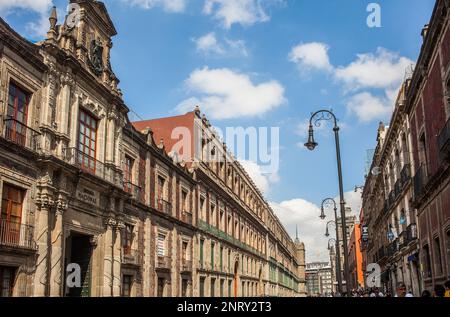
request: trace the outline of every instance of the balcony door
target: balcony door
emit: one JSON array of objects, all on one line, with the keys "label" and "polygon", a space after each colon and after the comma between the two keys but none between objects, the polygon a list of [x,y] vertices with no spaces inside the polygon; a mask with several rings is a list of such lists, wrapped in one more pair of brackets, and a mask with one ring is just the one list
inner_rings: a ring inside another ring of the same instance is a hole
[{"label": "balcony door", "polygon": [[25,146],[26,142],[26,136],[28,107],[30,95],[11,82],[9,85],[9,91],[7,113],[7,117],[5,121],[6,127],[6,133],[5,137],[9,140],[13,142],[22,146]]},{"label": "balcony door", "polygon": [[88,113],[86,111],[80,110],[79,129],[78,152],[78,163],[82,169],[89,171],[87,172],[95,173],[96,169],[96,160],[97,132],[97,128],[98,124],[96,119]]},{"label": "balcony door", "polygon": [[0,221],[0,242],[6,244],[17,244],[20,239],[20,230],[22,214],[23,202],[25,194],[25,191],[16,187],[4,184],[3,188],[2,197],[2,203]]}]

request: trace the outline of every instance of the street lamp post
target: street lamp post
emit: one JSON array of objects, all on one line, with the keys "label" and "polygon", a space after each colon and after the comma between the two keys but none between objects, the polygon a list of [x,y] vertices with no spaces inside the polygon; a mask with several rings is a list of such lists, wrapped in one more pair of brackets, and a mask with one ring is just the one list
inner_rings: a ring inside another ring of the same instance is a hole
[{"label": "street lamp post", "polygon": [[329,198],[322,200],[321,209],[321,213],[320,217],[323,221],[326,217],[324,209],[324,208],[326,204],[331,204],[331,202],[334,206],[334,209],[335,221],[330,221],[327,223],[326,234],[324,234],[328,237],[329,236],[328,225],[332,222],[334,222],[336,226],[336,240],[335,238],[336,246],[336,268],[337,274],[336,274],[338,285],[339,292],[341,295],[343,290],[342,285],[341,262],[340,244],[339,235],[339,229],[337,217],[337,205],[334,199],[330,198]]},{"label": "street lamp post", "polygon": [[[337,293],[341,294],[342,283],[340,267],[340,262],[340,257],[339,255],[339,260],[337,260],[338,254],[336,254],[335,261],[335,271],[334,273],[337,279],[338,285]],[[328,251],[331,251],[330,242],[334,242],[335,246],[335,252],[338,252],[338,243],[336,239],[332,238],[331,237],[328,241]]]},{"label": "street lamp post", "polygon": [[[340,204],[340,208],[342,225],[342,234],[344,253],[344,269],[345,277],[347,284],[349,281],[349,274],[348,251],[346,227],[345,201],[344,198],[343,182],[341,160],[339,133],[340,128],[337,123],[337,119],[333,112],[326,110],[321,110],[316,112],[311,116],[310,120],[309,133],[309,137],[308,142],[304,145],[312,152],[318,145],[314,138],[313,120],[315,120],[315,124],[318,128],[322,121],[327,121],[334,120],[334,125],[333,130],[335,135],[335,139],[336,153],[338,173],[339,183]],[[347,296],[351,296],[350,295],[347,289]]]}]

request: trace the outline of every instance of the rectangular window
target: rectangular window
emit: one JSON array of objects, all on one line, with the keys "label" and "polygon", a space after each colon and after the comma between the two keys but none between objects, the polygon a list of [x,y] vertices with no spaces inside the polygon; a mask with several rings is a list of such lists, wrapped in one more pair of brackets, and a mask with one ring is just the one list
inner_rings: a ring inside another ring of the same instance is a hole
[{"label": "rectangular window", "polygon": [[181,296],[183,297],[187,297],[188,285],[188,280],[186,279],[182,279],[181,292]]},{"label": "rectangular window", "polygon": [[228,282],[228,297],[231,297],[232,295],[232,282],[230,279]]},{"label": "rectangular window", "polygon": [[200,199],[200,217],[202,220],[206,220],[205,213],[205,200],[202,196]]},{"label": "rectangular window", "polygon": [[443,272],[442,260],[441,253],[440,244],[440,240],[439,238],[435,238],[434,241],[434,246],[435,256],[434,256],[436,271],[436,276],[440,276]]},{"label": "rectangular window", "polygon": [[80,110],[79,128],[79,132],[78,163],[84,169],[90,172],[95,172],[96,168],[96,152],[97,130],[97,120],[86,111]]},{"label": "rectangular window", "polygon": [[188,252],[188,242],[184,241],[182,243],[182,259],[185,260],[190,260],[190,258]]},{"label": "rectangular window", "polygon": [[224,281],[222,278],[220,281],[220,297],[224,297]]},{"label": "rectangular window", "polygon": [[223,247],[220,247],[220,271],[223,272]]},{"label": "rectangular window", "polygon": [[126,192],[131,193],[132,189],[133,180],[132,173],[134,162],[134,160],[128,156],[125,156],[125,160],[124,173],[124,188]]},{"label": "rectangular window", "polygon": [[157,255],[160,257],[164,257],[166,254],[165,249],[166,237],[164,234],[160,234],[158,235],[157,246]]},{"label": "rectangular window", "polygon": [[4,243],[16,244],[19,243],[20,237],[20,230],[22,214],[24,195],[25,197],[25,191],[10,185],[4,184],[3,189],[2,198],[2,202],[0,220],[0,224],[1,232],[0,241]]},{"label": "rectangular window", "polygon": [[187,192],[183,190],[181,194],[181,210],[184,212],[188,212],[188,205],[187,198],[188,194]]},{"label": "rectangular window", "polygon": [[231,250],[228,250],[228,259],[227,257],[228,261],[228,270],[230,274],[232,272],[231,263]]},{"label": "rectangular window", "polygon": [[210,224],[214,226],[215,226],[216,222],[215,215],[216,217],[215,212],[215,205],[211,205],[210,208]]},{"label": "rectangular window", "polygon": [[122,244],[123,250],[125,255],[130,255],[131,253],[132,244],[133,234],[133,226],[126,224],[124,230],[122,237]]},{"label": "rectangular window", "polygon": [[159,277],[158,280],[157,293],[157,297],[163,297],[165,292],[165,279]]},{"label": "rectangular window", "polygon": [[212,241],[211,244],[211,255],[210,253],[211,257],[211,270],[214,270],[214,251],[215,245]]},{"label": "rectangular window", "polygon": [[205,277],[200,277],[199,288],[199,296],[201,297],[205,297]]},{"label": "rectangular window", "polygon": [[160,200],[164,200],[165,198],[165,179],[163,177],[159,176],[158,177],[158,184],[157,188],[158,198]]},{"label": "rectangular window", "polygon": [[122,297],[130,297],[131,295],[132,282],[133,278],[131,275],[123,275],[122,284]]},{"label": "rectangular window", "polygon": [[24,146],[26,143],[26,137],[28,106],[30,98],[30,94],[27,93],[11,82],[9,85],[9,91],[6,123],[6,138],[12,141],[17,144]]},{"label": "rectangular window", "polygon": [[215,286],[216,280],[215,278],[211,278],[211,283],[210,287],[211,285],[210,292],[210,297],[215,297]]},{"label": "rectangular window", "polygon": [[10,267],[0,267],[0,297],[12,297],[13,293],[13,292],[15,269]]},{"label": "rectangular window", "polygon": [[203,268],[204,266],[204,240],[200,240],[200,268]]}]

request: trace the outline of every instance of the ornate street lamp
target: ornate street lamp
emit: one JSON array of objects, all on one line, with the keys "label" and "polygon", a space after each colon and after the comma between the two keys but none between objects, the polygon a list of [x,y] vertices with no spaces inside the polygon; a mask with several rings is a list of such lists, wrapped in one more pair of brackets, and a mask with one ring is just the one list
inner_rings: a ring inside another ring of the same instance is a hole
[{"label": "ornate street lamp", "polygon": [[336,226],[336,222],[332,220],[328,222],[326,226],[326,231],[325,236],[328,237],[330,236],[328,226],[330,225],[328,224],[334,223],[335,227]]},{"label": "ornate street lamp", "polygon": [[[345,276],[347,283],[349,280],[349,272],[348,253],[347,236],[346,229],[347,227],[346,222],[345,205],[343,183],[340,148],[339,133],[340,128],[337,123],[337,119],[333,112],[326,110],[321,110],[316,112],[311,116],[310,121],[308,142],[304,145],[311,151],[315,149],[319,145],[315,140],[314,135],[313,120],[316,127],[320,127],[322,121],[334,121],[334,125],[333,130],[335,137],[335,142],[337,163],[339,183],[340,203],[340,208],[342,227],[342,234],[344,253],[344,263],[345,271],[344,269]],[[347,296],[350,296],[350,292],[347,291]]]},{"label": "ornate street lamp", "polygon": [[328,250],[331,251],[330,241],[331,243],[333,240],[336,245],[336,240],[334,238],[330,238],[328,241]]},{"label": "ornate street lamp", "polygon": [[332,220],[327,223],[326,230],[326,235],[328,238],[329,234],[328,225],[334,221],[336,228],[336,239],[329,239],[335,241],[336,245],[335,244],[336,252],[336,274],[338,285],[338,289],[341,294],[343,290],[342,287],[342,283],[341,260],[340,243],[339,236],[339,230],[337,214],[337,205],[334,199],[330,198],[327,198],[322,201],[321,208],[321,217],[322,215],[324,220],[325,216],[325,206],[333,206],[335,218],[335,221]]}]

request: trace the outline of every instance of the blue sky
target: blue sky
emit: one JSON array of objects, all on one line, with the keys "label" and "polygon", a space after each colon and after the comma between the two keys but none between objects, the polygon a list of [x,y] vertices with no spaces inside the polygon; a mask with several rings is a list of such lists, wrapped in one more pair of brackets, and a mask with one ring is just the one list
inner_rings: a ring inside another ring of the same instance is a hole
[{"label": "blue sky", "polygon": [[[118,31],[111,54],[113,68],[119,78],[126,103],[142,118],[153,118],[176,114],[197,102],[210,118],[213,124],[221,128],[232,126],[280,127],[280,169],[276,175],[259,175],[258,167],[247,162],[246,166],[261,186],[290,233],[294,233],[298,223],[301,237],[306,242],[309,260],[326,258],[326,241],[315,236],[325,225],[316,221],[318,214],[317,206],[323,198],[338,196],[334,144],[331,128],[318,131],[316,137],[321,146],[311,153],[298,145],[306,141],[305,124],[311,113],[322,108],[333,109],[340,121],[345,190],[351,192],[355,185],[362,185],[364,181],[366,150],[375,148],[377,128],[380,120],[388,122],[396,93],[407,67],[417,59],[422,41],[420,34],[422,28],[429,20],[434,4],[434,0],[386,0],[380,1],[348,0],[111,0],[105,2]],[[46,31],[48,11],[53,2],[62,13],[68,0],[0,0],[0,13],[15,29],[31,40],[40,40]],[[381,8],[381,28],[369,28],[365,22],[369,13],[365,10],[370,2],[377,2]],[[349,195],[352,204],[357,204],[357,195]]]}]

